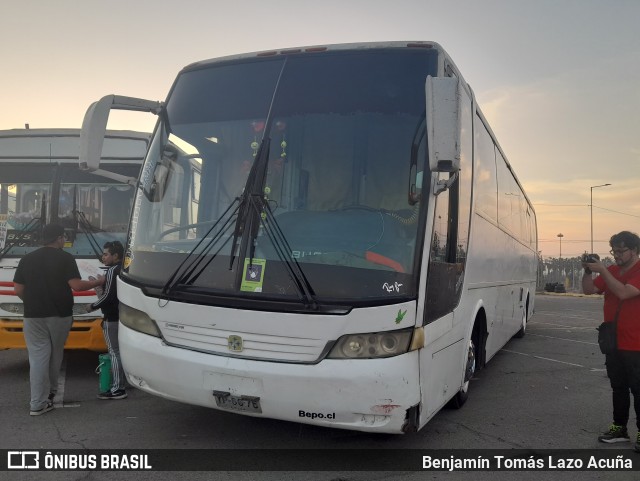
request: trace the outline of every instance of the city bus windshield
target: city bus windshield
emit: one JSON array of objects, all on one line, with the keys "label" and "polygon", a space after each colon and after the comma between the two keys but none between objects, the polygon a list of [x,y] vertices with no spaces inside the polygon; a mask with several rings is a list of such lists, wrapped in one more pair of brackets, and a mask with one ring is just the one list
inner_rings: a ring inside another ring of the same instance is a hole
[{"label": "city bus windshield", "polygon": [[425,120],[425,77],[436,74],[436,52],[425,49],[373,49],[247,59],[200,65],[184,71],[176,81],[144,165],[134,209],[131,237],[125,263],[125,278],[161,296],[207,303],[226,298],[315,301],[331,304],[391,303],[415,296],[415,278],[422,242],[420,225],[424,203],[410,201],[409,190],[412,150],[417,150],[419,170],[424,170],[425,141],[415,138]]},{"label": "city bus windshield", "polygon": [[[46,223],[55,222],[64,226],[66,238],[65,249],[78,258],[98,258],[105,242],[116,240],[125,241],[133,201],[134,187],[81,171],[75,163],[14,162],[2,164],[0,178],[0,230],[3,258],[19,257],[39,247],[41,227]],[[107,164],[110,170],[132,177],[137,177],[141,166],[133,164]]]}]

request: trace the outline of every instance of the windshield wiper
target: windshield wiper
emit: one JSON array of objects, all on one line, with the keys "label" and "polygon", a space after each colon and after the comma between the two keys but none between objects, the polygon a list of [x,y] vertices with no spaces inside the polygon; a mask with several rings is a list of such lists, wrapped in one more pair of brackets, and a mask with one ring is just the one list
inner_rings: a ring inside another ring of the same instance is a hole
[{"label": "windshield wiper", "polygon": [[[239,205],[238,207],[239,198],[236,198],[223,213],[220,217],[207,231],[202,238],[187,255],[185,258],[174,271],[165,284],[162,290],[162,295],[167,296],[179,285],[192,284],[224,247],[229,241],[223,243],[196,275],[193,274],[205,257],[209,254],[213,247],[229,229],[234,223],[234,217],[238,216]],[[222,221],[222,225],[214,235],[207,240],[208,237]],[[203,244],[202,250],[196,254],[196,250]],[[229,215],[229,213],[235,205],[235,209]]]},{"label": "windshield wiper", "polygon": [[6,244],[4,249],[0,253],[0,260],[19,242],[24,238],[26,234],[35,230],[38,225],[42,226],[43,220],[46,219],[47,213],[47,206],[46,195],[44,192],[43,195],[42,202],[40,210],[40,217],[35,217],[30,220],[18,233],[18,238],[13,240],[10,244]]},{"label": "windshield wiper", "polygon": [[[257,234],[258,227],[254,224],[260,224],[253,221],[249,216],[252,204],[252,198],[262,198],[268,163],[271,140],[269,136],[273,119],[272,114],[276,96],[278,92],[281,79],[289,58],[285,57],[274,87],[266,119],[261,142],[252,165],[243,190],[241,195],[239,212],[234,231],[233,240],[231,248],[229,270],[232,270],[236,255],[238,240],[242,238],[240,249],[241,258],[245,257],[249,239],[246,235],[245,227],[248,222],[251,228],[250,238],[253,240]],[[242,269],[238,267],[237,280],[242,276]],[[252,253],[255,247],[254,245],[251,249]]]},{"label": "windshield wiper", "polygon": [[[314,310],[318,308],[313,289],[296,259],[291,256],[291,249],[269,206],[261,196],[248,196],[249,210],[246,214],[251,221],[250,230],[255,233],[244,238],[249,240],[249,263],[253,261],[255,245],[254,241],[260,224],[256,223],[255,218],[259,219],[279,258],[284,262],[298,292],[300,300],[308,307]],[[229,229],[233,225],[234,217],[238,216],[242,206],[238,205],[224,223],[216,235],[212,237],[198,254],[194,254],[202,242],[200,242],[174,272],[161,292],[167,297],[178,285],[192,285],[200,276],[228,242],[223,243],[210,257],[207,262],[201,265],[203,259],[208,255],[212,248],[217,242]],[[216,225],[221,222],[229,210],[235,204],[232,204],[205,236],[205,239]],[[195,257],[187,265],[187,262],[191,256]],[[264,219],[260,213],[265,213]],[[241,223],[236,220],[236,226]],[[234,203],[240,201],[238,197]]]},{"label": "windshield wiper", "polygon": [[[317,305],[312,287],[296,260],[292,262],[291,249],[283,233],[264,198],[264,184],[266,179],[271,140],[269,136],[273,120],[272,111],[279,85],[287,62],[285,58],[276,83],[265,123],[264,134],[241,195],[229,207],[172,274],[162,290],[162,296],[168,296],[178,285],[192,285],[229,241],[226,242],[201,266],[203,260],[223,235],[233,226],[234,230],[231,239],[231,246],[229,270],[232,270],[238,256],[243,260],[248,254],[249,262],[253,261],[258,234],[261,224],[275,248],[278,257],[284,262],[302,301],[312,309],[317,309]],[[205,239],[226,216],[223,224],[215,235],[195,254]],[[243,274],[243,263],[238,262],[236,277],[236,286],[241,285]],[[227,213],[237,203],[236,209],[226,218]]]},{"label": "windshield wiper", "polygon": [[[317,309],[317,304],[314,298],[314,292],[306,276],[296,260],[291,255],[292,251],[263,194],[270,149],[270,137],[265,137],[260,146],[246,184],[239,208],[239,212],[234,232],[230,264],[229,269],[233,269],[238,238],[242,238],[240,249],[241,258],[249,257],[249,264],[252,264],[255,253],[256,242],[261,224],[262,225],[278,256],[284,263],[302,302],[312,309]],[[240,283],[244,273],[239,264],[237,274],[237,284]]]},{"label": "windshield wiper", "polygon": [[102,248],[93,234],[95,232],[103,232],[105,231],[94,226],[93,226],[87,218],[84,212],[77,210],[78,186],[76,183],[73,188],[74,189],[73,198],[73,207],[72,214],[76,222],[76,225],[80,225],[81,230],[87,237],[91,247],[99,260],[102,260]]},{"label": "windshield wiper", "polygon": [[83,211],[73,210],[73,214],[75,219],[81,230],[87,237],[90,245],[99,260],[102,258],[102,249],[93,233],[94,232],[105,232],[101,229],[97,228],[91,224],[84,213]]},{"label": "windshield wiper", "polygon": [[[301,300],[310,308],[314,310],[318,310],[318,305],[315,299],[315,293],[308,279],[299,264],[296,258],[292,256],[292,250],[267,201],[261,197],[261,206],[255,206],[262,225],[278,256],[285,264],[290,275],[298,291]],[[263,219],[261,214],[263,211],[265,215]],[[250,264],[253,257],[251,255]]]},{"label": "windshield wiper", "polygon": [[[240,259],[248,258],[251,265],[255,254],[256,240],[258,236],[260,225],[264,227],[267,236],[272,243],[279,258],[284,262],[302,301],[313,310],[317,308],[313,290],[307,278],[296,260],[292,262],[291,249],[269,206],[264,198],[264,187],[269,159],[271,140],[270,135],[273,118],[272,114],[281,79],[287,63],[286,57],[274,89],[264,128],[264,135],[257,152],[242,193],[231,248],[229,269],[232,270],[236,259],[236,252],[238,248],[238,240],[241,239],[239,254]],[[239,263],[236,275],[236,285],[240,286],[244,275],[241,262]]]},{"label": "windshield wiper", "polygon": [[4,257],[11,249],[25,238],[26,234],[34,231],[40,223],[41,219],[40,216],[32,219],[28,222],[26,226],[19,230],[16,235],[11,241],[7,240],[5,247],[0,252],[0,259],[4,258]]},{"label": "windshield wiper", "polygon": [[[250,217],[251,209],[257,199],[263,199],[263,187],[268,163],[270,147],[270,138],[265,136],[260,145],[243,190],[240,200],[239,211],[235,226],[230,256],[230,260],[229,269],[231,270],[235,261],[238,241],[242,237],[242,242],[240,251],[246,253],[246,249],[249,238],[254,239],[257,234],[256,222]],[[248,224],[252,231],[249,237],[243,235]],[[253,254],[255,246],[252,246],[251,253]]]}]

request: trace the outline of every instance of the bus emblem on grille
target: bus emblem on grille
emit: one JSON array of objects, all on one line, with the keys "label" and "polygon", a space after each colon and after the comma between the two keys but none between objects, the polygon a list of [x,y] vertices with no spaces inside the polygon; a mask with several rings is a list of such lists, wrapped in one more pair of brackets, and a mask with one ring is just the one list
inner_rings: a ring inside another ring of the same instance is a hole
[{"label": "bus emblem on grille", "polygon": [[231,351],[237,352],[241,352],[243,349],[243,341],[241,337],[236,335],[232,335],[228,337],[228,349]]}]

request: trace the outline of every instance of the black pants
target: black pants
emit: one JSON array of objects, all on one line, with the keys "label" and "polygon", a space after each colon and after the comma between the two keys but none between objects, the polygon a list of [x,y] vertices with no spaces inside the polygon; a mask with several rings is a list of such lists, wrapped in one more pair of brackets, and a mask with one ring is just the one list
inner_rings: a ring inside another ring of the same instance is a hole
[{"label": "black pants", "polygon": [[119,323],[116,321],[107,321],[105,318],[102,322],[103,333],[110,357],[111,365],[112,383],[110,391],[113,392],[120,390],[126,389],[126,379],[120,356],[118,336],[118,331]]},{"label": "black pants", "polygon": [[616,353],[606,355],[606,366],[612,389],[613,407],[613,422],[618,425],[626,426],[629,420],[630,398],[630,392],[634,397],[634,408],[636,416],[636,425],[640,431],[640,351],[617,351]]}]

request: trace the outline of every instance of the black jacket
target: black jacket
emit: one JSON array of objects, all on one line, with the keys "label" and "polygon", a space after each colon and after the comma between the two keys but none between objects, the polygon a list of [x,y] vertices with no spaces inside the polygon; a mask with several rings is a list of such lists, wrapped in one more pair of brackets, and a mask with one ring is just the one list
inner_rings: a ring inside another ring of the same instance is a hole
[{"label": "black jacket", "polygon": [[119,302],[117,296],[117,277],[121,270],[121,264],[117,264],[108,268],[105,274],[105,278],[106,278],[103,291],[99,298],[92,306],[95,309],[101,308],[105,320],[116,322],[119,320]]}]

